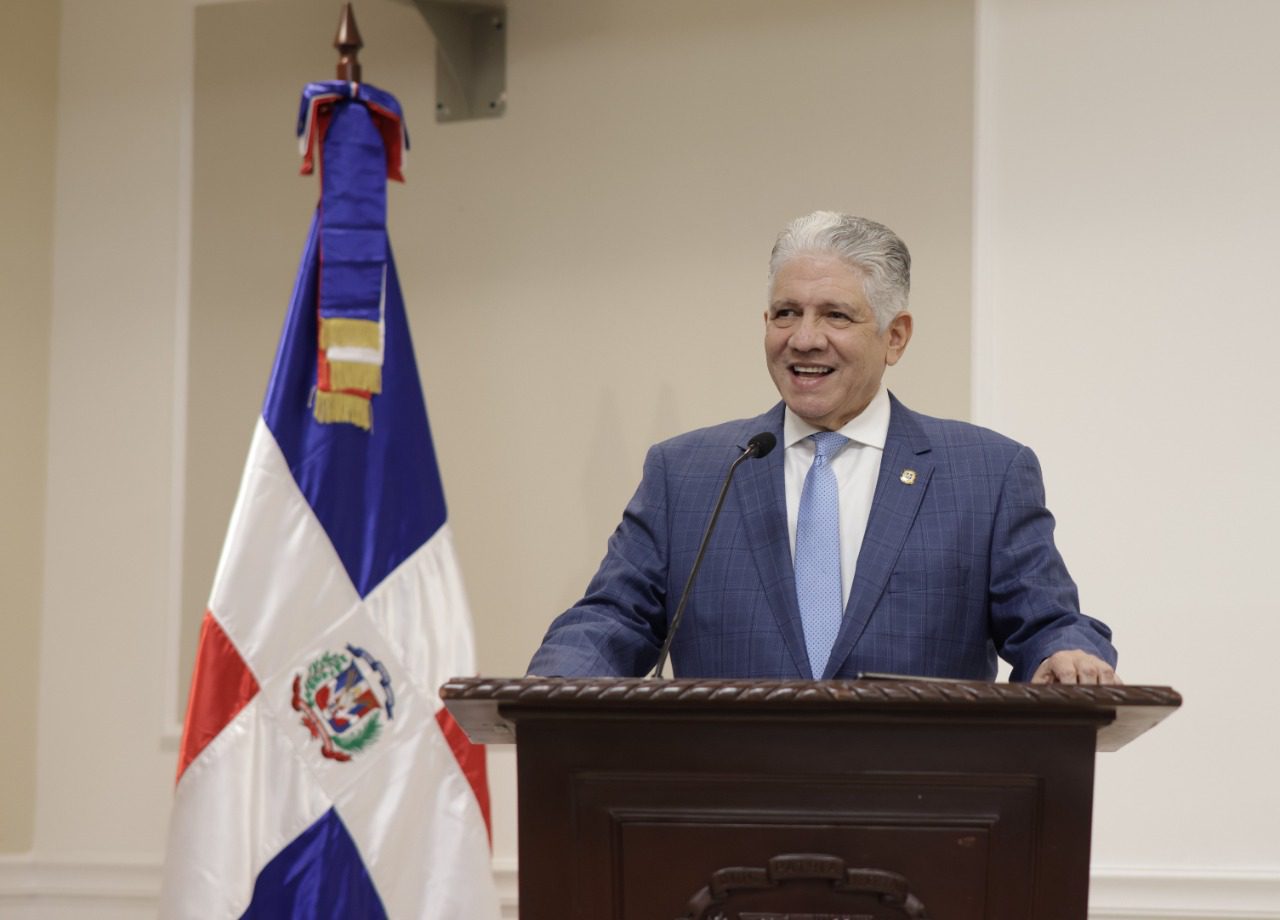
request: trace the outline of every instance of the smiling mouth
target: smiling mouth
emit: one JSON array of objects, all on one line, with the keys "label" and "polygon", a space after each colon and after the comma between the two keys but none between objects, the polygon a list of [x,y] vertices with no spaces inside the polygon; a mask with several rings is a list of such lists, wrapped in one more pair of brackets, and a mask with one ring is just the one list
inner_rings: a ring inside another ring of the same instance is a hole
[{"label": "smiling mouth", "polygon": [[818,378],[834,372],[834,368],[828,366],[812,365],[792,365],[789,369],[791,373],[795,376],[803,378]]}]

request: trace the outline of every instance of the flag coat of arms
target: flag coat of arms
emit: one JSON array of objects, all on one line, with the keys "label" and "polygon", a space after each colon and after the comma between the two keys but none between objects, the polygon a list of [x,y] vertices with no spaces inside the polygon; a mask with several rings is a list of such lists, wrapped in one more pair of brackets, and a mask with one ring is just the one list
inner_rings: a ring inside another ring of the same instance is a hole
[{"label": "flag coat of arms", "polygon": [[337,81],[307,86],[299,120],[307,173],[318,168],[322,188],[203,623],[180,754],[160,910],[164,918],[455,918],[497,920],[498,906],[490,866],[487,789],[482,748],[470,745],[442,706],[436,690],[450,675],[474,673],[473,637],[398,280],[385,228],[385,179],[398,178],[404,125],[395,99],[371,86]]}]

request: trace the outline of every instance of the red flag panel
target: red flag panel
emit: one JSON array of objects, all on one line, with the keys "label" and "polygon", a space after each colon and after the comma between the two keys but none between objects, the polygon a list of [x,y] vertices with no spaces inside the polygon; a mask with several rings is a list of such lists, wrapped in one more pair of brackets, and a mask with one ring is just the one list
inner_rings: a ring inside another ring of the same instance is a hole
[{"label": "red flag panel", "polygon": [[490,803],[484,746],[471,743],[447,709],[441,707],[436,714],[437,721],[474,793],[484,820],[487,832],[492,842],[492,832],[490,812]]},{"label": "red flag panel", "polygon": [[210,611],[206,611],[202,624],[183,733],[176,779],[180,779],[186,768],[259,691],[258,682],[227,635]]}]

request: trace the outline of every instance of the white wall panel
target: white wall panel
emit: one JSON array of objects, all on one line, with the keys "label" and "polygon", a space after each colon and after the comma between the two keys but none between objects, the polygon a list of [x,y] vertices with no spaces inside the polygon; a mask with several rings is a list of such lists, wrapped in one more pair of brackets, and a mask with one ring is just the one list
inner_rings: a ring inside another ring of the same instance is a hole
[{"label": "white wall panel", "polygon": [[1280,876],[1280,786],[1275,779],[1280,746],[1271,699],[1280,617],[1273,580],[1280,484],[1270,465],[1280,446],[1279,371],[1274,355],[1280,324],[1274,264],[1280,231],[1280,59],[1274,52],[1280,5],[1263,2],[1028,2],[985,0],[980,3],[976,214],[975,417],[1032,445],[1041,454],[1064,553],[1081,586],[1084,606],[1115,628],[1122,675],[1130,682],[1170,684],[1185,694],[1185,708],[1147,738],[1100,760],[1095,812],[1094,866],[1150,866],[1163,873],[1255,872],[1272,881],[1265,916],[1280,916],[1274,879]]}]

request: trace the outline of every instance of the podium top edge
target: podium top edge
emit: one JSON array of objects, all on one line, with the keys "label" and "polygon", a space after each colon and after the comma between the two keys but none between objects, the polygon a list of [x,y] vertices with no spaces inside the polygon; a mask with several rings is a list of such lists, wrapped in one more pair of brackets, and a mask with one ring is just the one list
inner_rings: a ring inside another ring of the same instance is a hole
[{"label": "podium top edge", "polygon": [[1140,707],[1179,708],[1183,697],[1167,686],[1101,686],[1039,685],[917,678],[858,680],[798,680],[599,678],[522,678],[454,677],[439,689],[443,701],[488,701],[508,706],[593,706],[620,704],[628,707],[725,708],[750,707],[826,708],[833,706],[871,707],[1022,708],[1089,710]]}]

